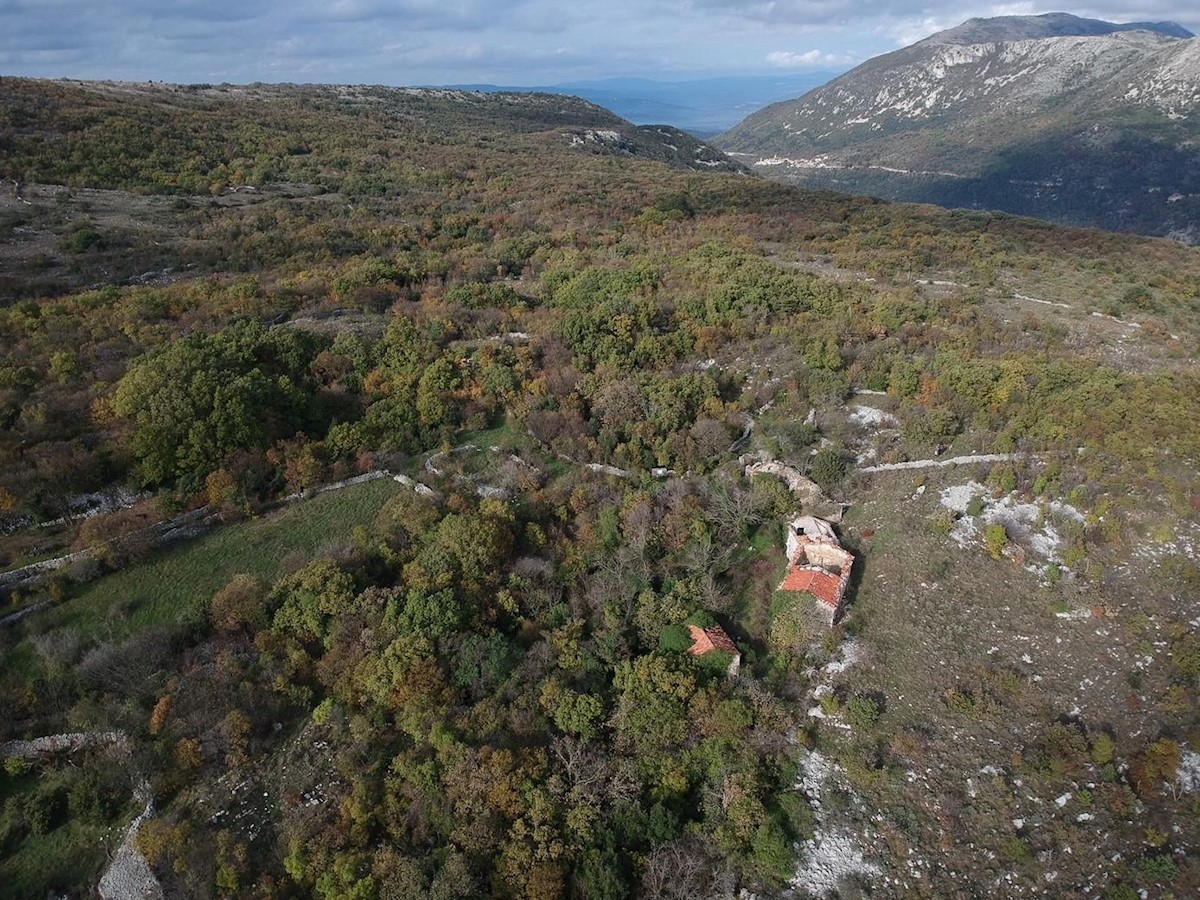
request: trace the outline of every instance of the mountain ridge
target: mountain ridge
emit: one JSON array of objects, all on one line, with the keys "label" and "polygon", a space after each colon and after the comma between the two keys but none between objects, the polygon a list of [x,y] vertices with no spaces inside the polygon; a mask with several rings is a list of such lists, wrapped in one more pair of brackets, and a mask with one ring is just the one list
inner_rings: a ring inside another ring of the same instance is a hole
[{"label": "mountain ridge", "polygon": [[1194,33],[1174,22],[1146,22],[1116,23],[1076,16],[1068,13],[1049,13],[1041,15],[985,17],[972,18],[958,26],[939,32],[917,43],[936,40],[943,42],[969,43],[1045,37],[1074,36],[1094,36],[1133,31],[1145,31],[1183,39],[1194,37]]}]

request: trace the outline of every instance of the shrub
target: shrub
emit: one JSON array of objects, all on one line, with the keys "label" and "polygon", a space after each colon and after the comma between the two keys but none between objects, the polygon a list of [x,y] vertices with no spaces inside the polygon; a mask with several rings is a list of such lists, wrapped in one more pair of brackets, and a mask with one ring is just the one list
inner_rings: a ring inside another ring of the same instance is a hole
[{"label": "shrub", "polygon": [[103,246],[103,238],[96,230],[88,228],[82,228],[72,234],[66,241],[66,248],[73,253],[83,253],[90,249]]},{"label": "shrub", "polygon": [[162,866],[168,859],[178,856],[184,850],[190,830],[188,824],[173,825],[158,817],[154,817],[145,822],[139,830],[136,839],[136,847],[154,867]]},{"label": "shrub", "polygon": [[84,584],[94,580],[102,575],[102,568],[98,560],[89,556],[73,560],[66,568],[68,580],[74,584]]},{"label": "shrub", "polygon": [[848,466],[837,451],[828,448],[818,452],[813,459],[809,473],[813,480],[824,489],[828,489],[834,486],[844,479],[848,471]]},{"label": "shrub", "polygon": [[136,508],[128,508],[94,516],[82,522],[74,545],[77,549],[91,548],[97,561],[112,569],[119,569],[147,556],[156,546],[155,532],[147,528],[142,511]]},{"label": "shrub", "polygon": [[30,642],[41,657],[48,663],[55,664],[70,665],[78,658],[81,641],[78,631],[72,627],[68,626],[44,633],[31,636]]},{"label": "shrub", "polygon": [[90,650],[76,667],[76,673],[85,687],[98,693],[113,693],[133,696],[152,689],[150,679],[162,666],[170,655],[173,636],[168,628],[157,626],[148,629],[118,644],[103,643]]},{"label": "shrub", "polygon": [[714,650],[694,658],[703,669],[716,674],[726,674],[734,658],[733,654],[727,651],[719,650]]},{"label": "shrub", "polygon": [[968,691],[951,688],[943,693],[943,700],[949,710],[956,713],[967,715],[977,715],[985,711],[986,703]]},{"label": "shrub", "polygon": [[250,760],[249,749],[249,740],[252,729],[252,724],[248,716],[240,710],[230,710],[223,722],[227,747],[226,764],[232,768],[246,764]]},{"label": "shrub", "polygon": [[1083,561],[1086,556],[1086,545],[1081,541],[1076,541],[1069,544],[1063,554],[1063,565],[1068,569],[1074,569]]},{"label": "shrub", "polygon": [[148,726],[149,733],[152,735],[158,735],[162,730],[171,711],[174,701],[174,695],[169,693],[159,698],[152,711]]},{"label": "shrub", "polygon": [[868,730],[878,722],[881,714],[881,708],[879,702],[870,696],[859,695],[850,699],[846,706],[846,716],[852,726],[860,730]]},{"label": "shrub", "polygon": [[943,510],[929,520],[931,531],[935,534],[945,537],[949,535],[953,529],[956,520],[953,512],[949,510]]},{"label": "shrub", "polygon": [[60,796],[57,792],[50,790],[38,790],[25,799],[22,809],[26,825],[34,835],[45,835],[57,825],[61,810]]},{"label": "shrub", "polygon": [[1000,849],[1004,858],[1014,862],[1022,860],[1029,856],[1029,844],[1018,835],[1007,835],[1001,842]]},{"label": "shrub", "polygon": [[120,809],[128,785],[121,785],[113,772],[103,772],[96,766],[84,768],[67,793],[67,806],[72,819],[84,821],[93,824],[102,824],[113,818]]},{"label": "shrub", "polygon": [[751,855],[755,871],[769,884],[785,885],[795,870],[795,851],[783,831],[774,821],[768,820],[757,828],[752,844]]},{"label": "shrub", "polygon": [[1174,782],[1182,755],[1179,743],[1168,739],[1161,739],[1152,744],[1131,761],[1129,777],[1132,785],[1143,796],[1151,796],[1159,792],[1163,784]]},{"label": "shrub", "polygon": [[1093,762],[1099,766],[1103,766],[1111,762],[1114,755],[1115,745],[1111,736],[1105,732],[1099,732],[1092,741],[1091,746],[1091,754]]},{"label": "shrub", "polygon": [[1137,864],[1138,871],[1146,878],[1156,883],[1168,883],[1174,880],[1178,873],[1178,868],[1171,855],[1166,853],[1143,857]]},{"label": "shrub", "polygon": [[183,738],[178,741],[175,748],[175,759],[180,768],[187,770],[193,770],[202,767],[204,760],[199,741],[194,738]]},{"label": "shrub", "polygon": [[311,715],[313,723],[319,726],[323,726],[328,723],[335,709],[335,704],[333,698],[326,698],[314,708]]},{"label": "shrub", "polygon": [[984,533],[986,547],[992,558],[998,560],[1002,558],[1005,549],[1010,542],[1004,525],[997,523],[986,526]]},{"label": "shrub", "polygon": [[995,467],[990,474],[988,481],[990,485],[999,491],[1006,494],[1016,489],[1018,482],[1017,474],[1013,466],[1009,465]]}]

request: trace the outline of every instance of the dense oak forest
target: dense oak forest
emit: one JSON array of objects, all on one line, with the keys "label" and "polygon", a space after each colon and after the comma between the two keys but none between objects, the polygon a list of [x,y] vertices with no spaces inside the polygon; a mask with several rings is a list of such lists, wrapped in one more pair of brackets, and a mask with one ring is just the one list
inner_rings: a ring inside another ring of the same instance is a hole
[{"label": "dense oak forest", "polygon": [[[166,897],[715,897],[841,892],[841,896],[1189,896],[1200,887],[1200,635],[1200,369],[1200,253],[1170,242],[1067,229],[1003,215],[884,203],[769,184],[679,131],[635,126],[569,97],[345,87],[86,84],[0,80],[0,742],[63,734],[93,735],[76,753],[7,751],[0,777],[0,894],[89,896],[124,839]],[[830,630],[802,595],[775,591],[784,568],[784,522],[800,508],[833,518],[856,561],[847,616]],[[692,657],[686,625],[721,625],[742,653],[736,678],[726,652]],[[783,479],[745,475],[748,454],[812,477],[820,495],[795,496]],[[32,577],[14,572],[73,553]]]}]

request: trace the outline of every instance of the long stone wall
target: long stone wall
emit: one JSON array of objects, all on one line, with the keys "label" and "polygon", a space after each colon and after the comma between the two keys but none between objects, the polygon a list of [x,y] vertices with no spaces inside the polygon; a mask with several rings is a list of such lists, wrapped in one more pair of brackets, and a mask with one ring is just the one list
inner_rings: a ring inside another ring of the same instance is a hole
[{"label": "long stone wall", "polygon": [[121,731],[103,731],[97,732],[67,733],[45,736],[29,740],[15,740],[0,744],[0,757],[35,758],[46,754],[66,752],[71,753],[106,745],[114,745],[128,750],[128,737]]}]

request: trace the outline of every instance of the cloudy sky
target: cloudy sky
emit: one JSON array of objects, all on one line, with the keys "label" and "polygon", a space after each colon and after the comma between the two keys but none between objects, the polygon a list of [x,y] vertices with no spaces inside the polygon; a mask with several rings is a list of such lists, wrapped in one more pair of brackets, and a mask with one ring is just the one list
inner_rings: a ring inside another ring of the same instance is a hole
[{"label": "cloudy sky", "polygon": [[525,85],[614,76],[684,77],[844,68],[975,16],[1063,11],[1115,21],[1173,20],[1200,34],[1200,4],[1193,0],[1089,0],[1077,7],[1031,2],[990,3],[971,0],[583,0],[0,0],[0,75],[206,82],[287,81],[398,84],[486,82]]}]

